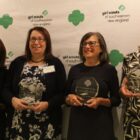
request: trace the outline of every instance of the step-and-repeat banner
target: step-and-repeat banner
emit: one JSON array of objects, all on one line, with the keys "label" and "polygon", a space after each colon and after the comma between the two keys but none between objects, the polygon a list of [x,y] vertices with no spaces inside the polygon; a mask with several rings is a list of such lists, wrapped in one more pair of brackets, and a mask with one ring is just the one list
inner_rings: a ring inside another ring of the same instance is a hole
[{"label": "step-and-repeat banner", "polygon": [[[80,61],[78,53],[80,40],[85,33],[92,31],[97,31],[101,33],[105,38],[108,48],[111,64],[115,66],[118,72],[119,79],[121,79],[121,70],[123,58],[126,54],[133,51],[137,51],[137,49],[140,44],[140,8],[139,9],[140,1],[138,0],[133,1],[131,0],[105,0],[107,1],[99,0],[62,0],[38,0],[40,1],[32,0],[0,0],[0,37],[3,41],[6,47],[7,51],[7,66],[16,57],[24,53],[25,44],[28,30],[34,26],[42,26],[48,29],[50,33],[52,41],[53,51],[54,55],[60,58],[64,64],[67,72],[68,73],[70,67],[75,64],[79,63]],[[118,140],[122,140],[122,104],[114,112],[115,133]],[[66,135],[66,123],[64,123],[64,128],[63,132],[64,138]],[[63,122],[68,122],[65,116],[65,121]]]}]

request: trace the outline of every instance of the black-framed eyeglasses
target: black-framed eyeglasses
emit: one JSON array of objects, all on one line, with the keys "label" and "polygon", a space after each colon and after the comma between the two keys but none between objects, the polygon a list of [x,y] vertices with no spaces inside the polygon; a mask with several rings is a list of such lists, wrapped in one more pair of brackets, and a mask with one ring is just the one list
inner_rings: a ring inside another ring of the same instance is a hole
[{"label": "black-framed eyeglasses", "polygon": [[31,39],[30,37],[30,41],[33,43],[35,43],[37,41],[40,43],[42,43],[46,40],[43,38],[38,38],[32,37]]},{"label": "black-framed eyeglasses", "polygon": [[96,45],[100,42],[95,41],[87,41],[89,42],[85,42],[82,44],[84,48],[85,47],[88,45],[91,47],[97,46]]}]

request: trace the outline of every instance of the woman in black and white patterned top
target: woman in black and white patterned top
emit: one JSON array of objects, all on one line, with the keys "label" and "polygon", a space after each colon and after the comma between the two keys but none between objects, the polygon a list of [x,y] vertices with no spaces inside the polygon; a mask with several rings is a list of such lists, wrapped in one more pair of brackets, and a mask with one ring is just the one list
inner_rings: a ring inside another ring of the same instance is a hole
[{"label": "woman in black and white patterned top", "polygon": [[127,55],[124,59],[123,68],[122,83],[121,88],[121,92],[124,98],[125,107],[124,120],[124,140],[139,140],[140,138],[140,49],[138,52],[134,52]]}]

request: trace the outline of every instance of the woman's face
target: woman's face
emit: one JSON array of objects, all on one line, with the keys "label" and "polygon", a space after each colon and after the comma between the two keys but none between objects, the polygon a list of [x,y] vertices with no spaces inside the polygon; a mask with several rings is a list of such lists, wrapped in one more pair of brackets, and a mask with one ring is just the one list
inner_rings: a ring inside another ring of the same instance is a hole
[{"label": "woman's face", "polygon": [[99,56],[102,51],[102,50],[98,41],[98,39],[96,35],[94,35],[90,37],[86,40],[85,41],[84,43],[83,41],[83,56],[86,58],[84,59],[93,58],[99,58]]},{"label": "woman's face", "polygon": [[33,31],[32,32],[30,36],[30,38],[29,47],[32,55],[42,55],[43,57],[46,47],[46,42],[43,35],[39,32],[35,30]]}]

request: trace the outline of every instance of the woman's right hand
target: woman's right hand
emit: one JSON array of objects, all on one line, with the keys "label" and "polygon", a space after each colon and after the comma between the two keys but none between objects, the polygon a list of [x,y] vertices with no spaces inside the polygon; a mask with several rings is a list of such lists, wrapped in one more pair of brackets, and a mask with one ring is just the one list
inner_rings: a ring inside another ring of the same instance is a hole
[{"label": "woman's right hand", "polygon": [[130,91],[126,88],[128,87],[122,86],[120,90],[123,96],[126,97],[133,97],[134,94]]},{"label": "woman's right hand", "polygon": [[13,97],[12,100],[12,106],[13,106],[15,110],[25,110],[29,108],[29,107],[26,101],[22,99],[16,98],[18,97]]},{"label": "woman's right hand", "polygon": [[124,97],[129,97],[127,98],[132,97],[140,97],[140,93],[134,93],[127,89],[127,87],[123,86],[125,87],[122,86],[120,90],[122,94]]},{"label": "woman's right hand", "polygon": [[83,106],[83,102],[82,104],[83,99],[80,97],[74,94],[68,94],[65,101],[66,101],[67,104],[74,106]]},{"label": "woman's right hand", "polygon": [[127,86],[128,80],[126,77],[124,77],[122,83],[120,90],[122,94],[122,96],[127,98],[132,97],[136,97],[138,95],[136,94],[135,94],[129,90]]}]

